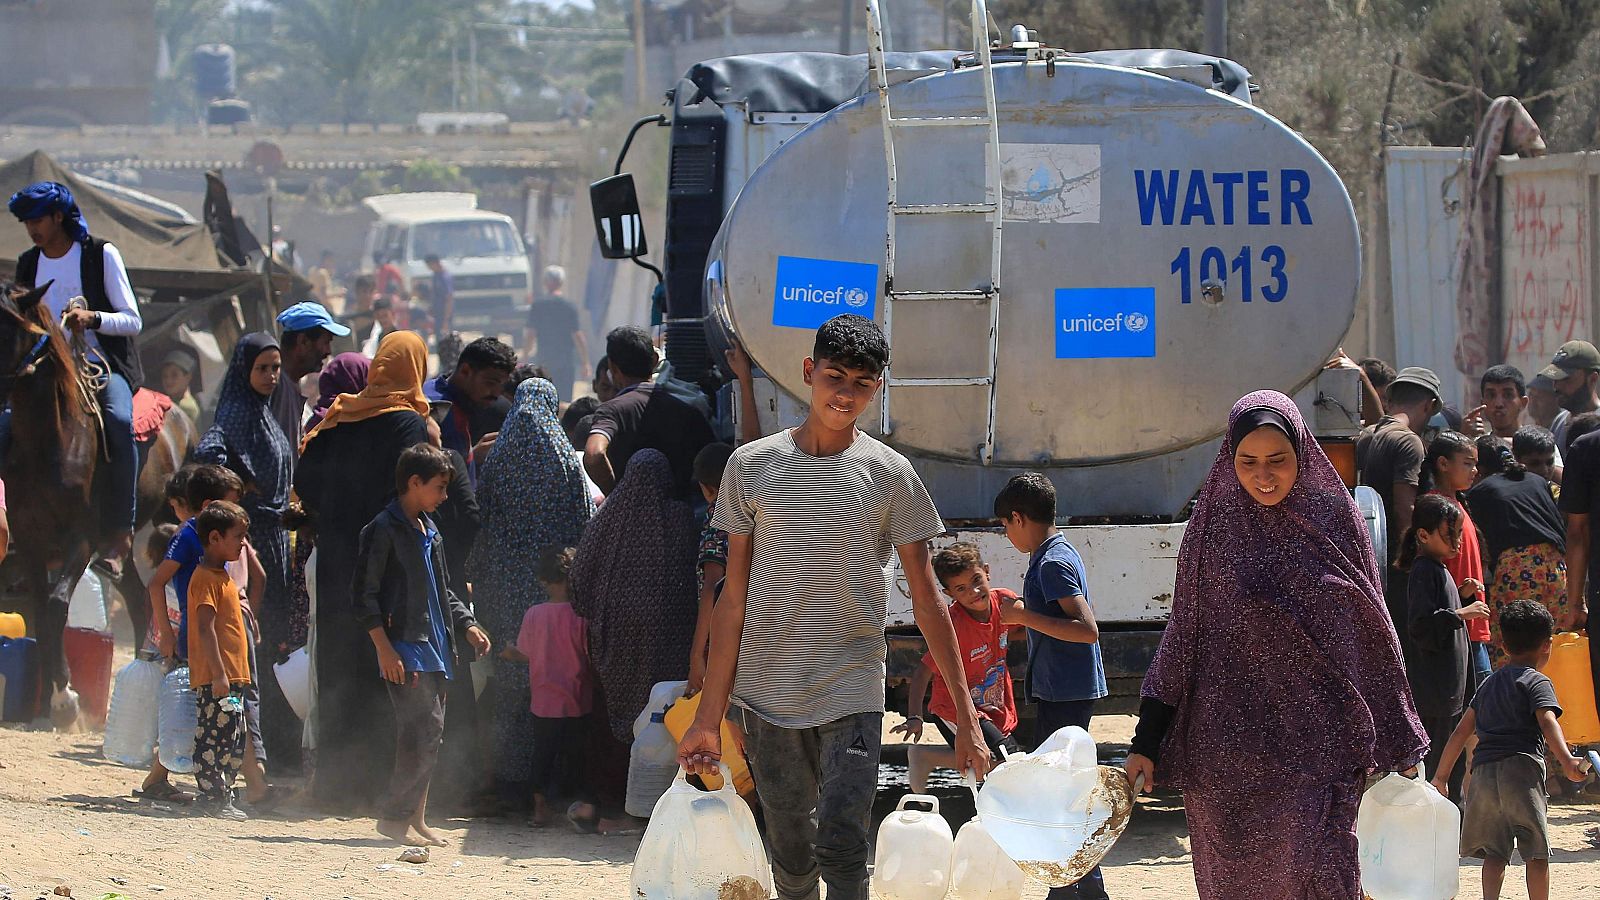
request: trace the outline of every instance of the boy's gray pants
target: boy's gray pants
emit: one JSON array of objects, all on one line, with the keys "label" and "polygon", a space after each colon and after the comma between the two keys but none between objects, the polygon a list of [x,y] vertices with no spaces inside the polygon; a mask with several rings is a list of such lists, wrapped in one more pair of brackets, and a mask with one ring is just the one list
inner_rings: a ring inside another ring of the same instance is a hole
[{"label": "boy's gray pants", "polygon": [[828,885],[828,900],[868,900],[868,830],[877,785],[883,713],[859,713],[815,728],[791,729],[772,725],[749,711],[741,711],[751,770],[762,806],[779,900],[819,900],[819,878]]}]

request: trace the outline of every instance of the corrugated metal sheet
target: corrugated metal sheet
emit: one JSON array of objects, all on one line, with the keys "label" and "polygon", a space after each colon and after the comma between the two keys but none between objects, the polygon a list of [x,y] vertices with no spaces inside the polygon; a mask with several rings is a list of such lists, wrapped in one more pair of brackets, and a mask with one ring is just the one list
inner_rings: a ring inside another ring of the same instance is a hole
[{"label": "corrugated metal sheet", "polygon": [[1440,375],[1447,401],[1465,411],[1476,405],[1476,383],[1456,371],[1453,360],[1457,331],[1455,304],[1455,256],[1460,224],[1458,172],[1464,172],[1467,155],[1461,148],[1391,147],[1386,150],[1385,170],[1389,232],[1390,272],[1396,351],[1395,367],[1426,366]]}]

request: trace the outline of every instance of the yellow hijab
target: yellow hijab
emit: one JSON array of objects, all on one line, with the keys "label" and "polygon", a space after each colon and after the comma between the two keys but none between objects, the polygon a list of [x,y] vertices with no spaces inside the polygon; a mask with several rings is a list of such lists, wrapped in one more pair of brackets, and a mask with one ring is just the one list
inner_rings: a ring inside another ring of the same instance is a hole
[{"label": "yellow hijab", "polygon": [[316,436],[343,423],[360,421],[386,413],[409,409],[425,416],[429,413],[430,404],[422,389],[427,367],[427,354],[425,342],[416,332],[396,330],[383,338],[371,363],[367,386],[358,394],[339,394],[323,419],[302,441],[301,450]]}]

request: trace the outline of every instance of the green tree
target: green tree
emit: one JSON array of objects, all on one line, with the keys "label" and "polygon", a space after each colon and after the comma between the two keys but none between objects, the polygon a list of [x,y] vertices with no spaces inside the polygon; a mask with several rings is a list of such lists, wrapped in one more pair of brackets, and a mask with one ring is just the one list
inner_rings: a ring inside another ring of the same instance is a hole
[{"label": "green tree", "polygon": [[302,99],[314,103],[320,98],[345,125],[373,118],[373,101],[385,91],[400,87],[416,58],[415,51],[424,48],[427,36],[436,37],[437,5],[419,0],[269,0],[274,13],[270,40],[283,50],[287,67],[284,76],[302,88]]},{"label": "green tree", "polygon": [[1435,80],[1441,105],[1426,122],[1425,131],[1433,144],[1460,145],[1471,137],[1490,97],[1509,95],[1525,99],[1535,120],[1545,124],[1554,116],[1560,99],[1549,92],[1560,84],[1585,39],[1593,32],[1600,16],[1600,0],[1451,0],[1429,18],[1417,48],[1416,71]]},{"label": "green tree", "polygon": [[453,109],[503,111],[517,118],[553,118],[563,94],[582,87],[599,101],[620,91],[622,53],[616,48],[549,28],[621,28],[623,20],[617,0],[599,0],[593,8],[559,7],[495,0],[264,0],[256,6],[229,7],[247,95],[264,121],[283,123],[332,121],[342,123],[407,121],[420,111]]}]

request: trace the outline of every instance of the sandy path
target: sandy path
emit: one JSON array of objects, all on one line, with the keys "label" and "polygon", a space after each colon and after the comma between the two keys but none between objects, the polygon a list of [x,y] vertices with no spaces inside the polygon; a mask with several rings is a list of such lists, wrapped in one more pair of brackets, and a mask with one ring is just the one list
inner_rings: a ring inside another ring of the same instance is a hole
[{"label": "sandy path", "polygon": [[[532,828],[511,820],[451,820],[442,824],[454,845],[437,852],[425,866],[397,863],[398,847],[372,833],[369,821],[318,817],[288,808],[284,817],[235,824],[183,817],[137,805],[127,796],[139,774],[100,759],[98,735],[61,735],[0,728],[0,886],[0,898],[32,899],[65,882],[77,897],[95,900],[110,892],[134,898],[399,898],[451,896],[477,898],[625,898],[636,838],[600,838]],[[1142,805],[1131,828],[1111,854],[1106,878],[1113,896],[1171,900],[1194,897],[1181,809],[1160,802]],[[1583,850],[1582,828],[1600,823],[1600,806],[1555,808],[1555,899],[1600,900],[1600,851]],[[1127,719],[1097,719],[1097,737],[1109,741],[1127,732]],[[1477,868],[1462,867],[1462,897],[1476,897]],[[1520,869],[1514,869],[1515,881],[1504,896],[1521,900]],[[1029,891],[1029,900],[1043,898],[1043,887]]]}]

